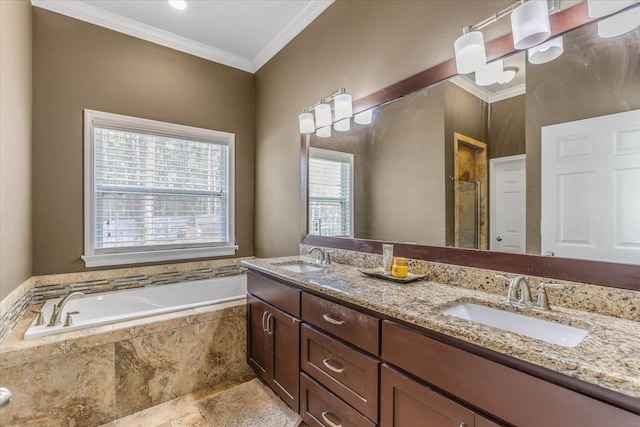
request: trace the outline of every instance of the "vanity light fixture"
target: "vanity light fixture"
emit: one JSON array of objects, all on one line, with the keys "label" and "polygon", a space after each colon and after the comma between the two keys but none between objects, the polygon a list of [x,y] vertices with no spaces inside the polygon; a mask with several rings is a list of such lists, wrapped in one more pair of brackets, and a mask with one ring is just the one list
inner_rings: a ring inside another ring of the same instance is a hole
[{"label": "vanity light fixture", "polygon": [[[300,133],[309,134],[315,132],[317,127],[319,131],[328,127],[328,130],[322,130],[323,135],[317,135],[324,137],[330,136],[331,132],[330,127],[335,122],[335,130],[349,130],[350,126],[350,120],[352,116],[352,99],[351,95],[347,94],[345,89],[341,88],[335,93],[304,109],[302,114],[299,115],[299,125]],[[334,118],[332,121],[332,109],[334,112]],[[331,102],[333,102],[333,109],[331,103]],[[313,112],[315,112],[315,118]]]},{"label": "vanity light fixture", "polygon": [[331,110],[332,110],[330,105],[326,103],[321,103],[314,108],[315,112],[316,125],[320,128],[332,125],[332,114]]},{"label": "vanity light fixture", "polygon": [[331,136],[331,125],[323,127],[317,129],[316,134],[319,137],[325,138]]},{"label": "vanity light fixture", "polygon": [[635,29],[636,27],[640,26],[640,7],[636,7],[620,13],[602,20],[597,23],[598,31],[598,35],[603,38],[610,38],[620,36]]},{"label": "vanity light fixture", "polygon": [[479,31],[471,31],[470,27],[463,29],[463,35],[458,38],[454,43],[455,57],[458,74],[466,74],[474,72],[486,64],[486,54],[483,34]]},{"label": "vanity light fixture", "polygon": [[496,61],[492,62],[485,65],[476,70],[475,75],[475,81],[478,86],[488,86],[500,82],[503,78],[504,71],[502,59]]},{"label": "vanity light fixture", "polygon": [[334,123],[334,129],[337,131],[341,131],[341,132],[350,130],[350,118],[345,118]]},{"label": "vanity light fixture", "polygon": [[371,124],[372,120],[372,114],[373,110],[369,109],[356,114],[354,117],[354,122],[361,125],[367,125]]},{"label": "vanity light fixture", "polygon": [[168,0],[168,3],[174,8],[179,10],[183,10],[187,8],[187,0]]},{"label": "vanity light fixture", "polygon": [[563,37],[561,36],[528,49],[528,61],[533,64],[541,64],[549,62],[559,57],[563,52]]},{"label": "vanity light fixture", "polygon": [[529,0],[518,6],[511,14],[511,22],[514,44],[515,49],[528,49],[543,42],[549,38],[551,34],[548,2],[545,0]]},{"label": "vanity light fixture", "polygon": [[634,3],[635,0],[588,0],[588,13],[591,18],[600,18],[617,12]]},{"label": "vanity light fixture", "polygon": [[313,114],[306,111],[299,115],[299,127],[300,133],[307,134],[312,134],[315,130],[315,125],[314,118]]}]

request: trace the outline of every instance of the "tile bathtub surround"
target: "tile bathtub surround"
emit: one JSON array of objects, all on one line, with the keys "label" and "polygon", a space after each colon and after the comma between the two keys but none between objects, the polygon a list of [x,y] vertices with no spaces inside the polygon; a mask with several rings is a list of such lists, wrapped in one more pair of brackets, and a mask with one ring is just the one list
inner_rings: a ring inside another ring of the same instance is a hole
[{"label": "tile bathtub surround", "polygon": [[13,327],[21,319],[31,306],[40,304],[47,299],[55,299],[74,291],[80,291],[86,293],[97,293],[176,283],[180,282],[198,280],[241,274],[246,270],[239,264],[243,261],[253,257],[237,258],[149,266],[52,275],[34,277],[27,280],[0,302],[0,344],[6,338]]},{"label": "tile bathtub surround", "polygon": [[[558,283],[564,285],[565,289],[559,290],[549,289],[547,293],[550,304],[563,307],[606,315],[634,321],[640,321],[640,291],[636,291],[530,276],[526,276],[530,286],[533,300],[537,298],[537,286],[542,283]],[[514,277],[518,275],[498,271],[411,259],[409,263],[411,272],[418,274],[427,274],[427,280],[465,288],[487,292],[506,297],[509,284],[495,276],[500,275]],[[328,248],[333,251],[332,260],[339,263],[361,268],[374,268],[382,265],[382,255]],[[300,254],[309,256],[310,246],[300,244]]]},{"label": "tile bathtub surround", "polygon": [[[13,330],[0,351],[0,385],[11,389],[15,397],[14,402],[0,413],[0,425],[99,425],[196,391],[210,388],[228,381],[246,381],[254,376],[246,361],[246,304],[242,301],[211,306],[94,328],[38,338],[26,341],[21,338],[35,316],[29,313]],[[54,390],[48,389],[53,381]],[[56,396],[51,399],[43,395]]]}]

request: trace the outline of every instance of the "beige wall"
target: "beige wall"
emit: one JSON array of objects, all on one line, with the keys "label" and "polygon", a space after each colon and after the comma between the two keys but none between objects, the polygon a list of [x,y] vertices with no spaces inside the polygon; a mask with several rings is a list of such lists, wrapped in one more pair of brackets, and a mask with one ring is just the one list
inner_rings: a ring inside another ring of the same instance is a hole
[{"label": "beige wall", "polygon": [[[256,231],[255,236],[256,254],[260,256],[273,256],[297,253],[304,226],[301,222],[300,181],[300,140],[297,124],[297,116],[304,107],[344,86],[357,99],[446,60],[453,56],[453,43],[465,25],[472,24],[509,5],[512,1],[443,0],[439,1],[339,1],[330,7],[270,61],[256,73],[257,121],[256,154]],[[497,25],[488,28],[487,40],[504,33],[508,27],[507,19]]]},{"label": "beige wall", "polygon": [[33,269],[34,275],[82,271],[85,266],[80,257],[83,253],[83,112],[86,108],[235,133],[236,137],[236,236],[240,249],[238,256],[253,255],[253,229],[255,106],[254,75],[41,9],[33,8],[34,33],[33,216],[34,250]]},{"label": "beige wall", "polygon": [[0,1],[0,300],[32,275],[31,192],[32,187],[31,176],[32,65],[32,15],[30,3],[26,0]]}]

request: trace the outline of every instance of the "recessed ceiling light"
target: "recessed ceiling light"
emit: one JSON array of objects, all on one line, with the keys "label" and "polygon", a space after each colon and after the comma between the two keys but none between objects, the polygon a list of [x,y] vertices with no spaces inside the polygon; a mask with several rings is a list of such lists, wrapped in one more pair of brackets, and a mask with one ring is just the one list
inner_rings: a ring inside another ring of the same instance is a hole
[{"label": "recessed ceiling light", "polygon": [[518,71],[518,67],[506,67],[497,82],[501,84],[505,84],[511,82],[515,77]]},{"label": "recessed ceiling light", "polygon": [[180,10],[186,9],[187,7],[187,1],[185,0],[168,0],[168,3],[174,8]]}]

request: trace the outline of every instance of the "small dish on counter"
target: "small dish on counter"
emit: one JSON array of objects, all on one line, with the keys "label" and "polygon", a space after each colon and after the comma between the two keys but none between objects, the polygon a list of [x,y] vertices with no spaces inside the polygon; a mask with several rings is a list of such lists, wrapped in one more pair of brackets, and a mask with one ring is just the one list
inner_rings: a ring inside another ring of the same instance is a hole
[{"label": "small dish on counter", "polygon": [[385,272],[381,266],[376,268],[366,269],[358,269],[358,271],[368,276],[398,283],[409,283],[423,279],[426,277],[426,274],[414,274],[409,272],[405,278],[401,278],[395,277],[389,273]]}]

